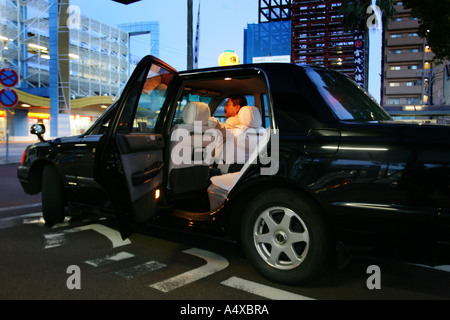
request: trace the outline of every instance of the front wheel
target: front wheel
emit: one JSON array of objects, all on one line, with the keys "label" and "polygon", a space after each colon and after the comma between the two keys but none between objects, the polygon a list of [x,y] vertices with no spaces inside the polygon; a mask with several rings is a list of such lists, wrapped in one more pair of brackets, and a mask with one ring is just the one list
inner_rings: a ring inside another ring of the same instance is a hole
[{"label": "front wheel", "polygon": [[329,233],[323,217],[315,205],[305,198],[287,190],[271,190],[255,197],[245,211],[241,228],[241,240],[244,251],[255,268],[264,276],[270,280],[285,284],[302,284],[314,280],[325,271],[329,263],[330,249]]}]

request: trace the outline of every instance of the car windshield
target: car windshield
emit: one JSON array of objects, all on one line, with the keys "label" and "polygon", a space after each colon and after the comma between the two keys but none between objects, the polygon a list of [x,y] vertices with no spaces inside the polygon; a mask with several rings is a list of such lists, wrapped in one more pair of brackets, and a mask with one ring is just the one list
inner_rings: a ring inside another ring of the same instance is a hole
[{"label": "car windshield", "polygon": [[391,120],[391,117],[376,103],[374,99],[347,77],[341,73],[326,70],[308,69],[307,74],[317,87],[323,97],[336,116],[341,120],[370,121],[376,121]]}]

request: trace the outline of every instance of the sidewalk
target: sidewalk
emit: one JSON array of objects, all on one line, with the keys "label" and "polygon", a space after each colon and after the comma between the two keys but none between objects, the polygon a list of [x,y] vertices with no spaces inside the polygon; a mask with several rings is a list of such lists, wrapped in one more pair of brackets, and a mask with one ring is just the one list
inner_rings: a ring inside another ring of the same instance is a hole
[{"label": "sidewalk", "polygon": [[0,165],[17,163],[17,164],[21,163],[23,153],[27,146],[36,142],[38,141],[20,142],[9,142],[8,147],[8,160],[6,157],[6,142],[1,140],[0,145]]}]

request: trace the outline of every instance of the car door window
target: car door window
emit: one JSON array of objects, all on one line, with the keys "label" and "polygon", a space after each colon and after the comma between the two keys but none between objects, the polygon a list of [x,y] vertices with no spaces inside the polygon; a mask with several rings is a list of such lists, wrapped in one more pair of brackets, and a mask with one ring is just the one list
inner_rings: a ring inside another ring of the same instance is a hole
[{"label": "car door window", "polygon": [[[119,132],[155,133],[155,128],[162,108],[166,99],[168,86],[173,76],[172,73],[155,64],[152,64],[145,78],[142,75],[138,82],[143,86],[137,85],[135,91],[128,100],[119,124]],[[137,88],[142,88],[139,92]]]},{"label": "car door window", "polygon": [[[228,97],[223,100],[222,100],[214,111],[213,116],[218,120],[224,123],[227,119],[225,116],[225,109],[224,109],[227,103],[228,99]],[[247,100],[247,105],[251,106],[255,106],[255,99],[253,95],[244,95],[244,96]]]},{"label": "car door window", "polygon": [[180,98],[178,99],[178,103],[172,123],[172,126],[178,125],[184,123],[183,118],[183,111],[185,107],[188,103],[192,101],[196,101],[203,102],[209,105],[212,99],[212,97],[206,96],[202,96],[185,92],[184,92]]},{"label": "car door window", "polygon": [[97,120],[88,131],[87,130],[86,136],[99,135],[103,135],[106,131],[107,130],[114,113],[113,110],[109,110]]}]

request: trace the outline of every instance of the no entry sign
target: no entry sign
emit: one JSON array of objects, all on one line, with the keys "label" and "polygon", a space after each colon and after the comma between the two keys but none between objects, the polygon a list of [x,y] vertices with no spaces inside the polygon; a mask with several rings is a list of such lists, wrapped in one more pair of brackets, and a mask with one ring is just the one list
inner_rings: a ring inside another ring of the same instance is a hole
[{"label": "no entry sign", "polygon": [[3,86],[8,87],[13,87],[16,85],[17,85],[19,78],[17,74],[13,69],[5,68],[1,70],[0,71],[0,82]]},{"label": "no entry sign", "polygon": [[0,104],[5,107],[8,108],[12,108],[16,106],[18,102],[19,98],[17,94],[14,90],[5,88],[6,89],[1,90],[0,93]]}]

